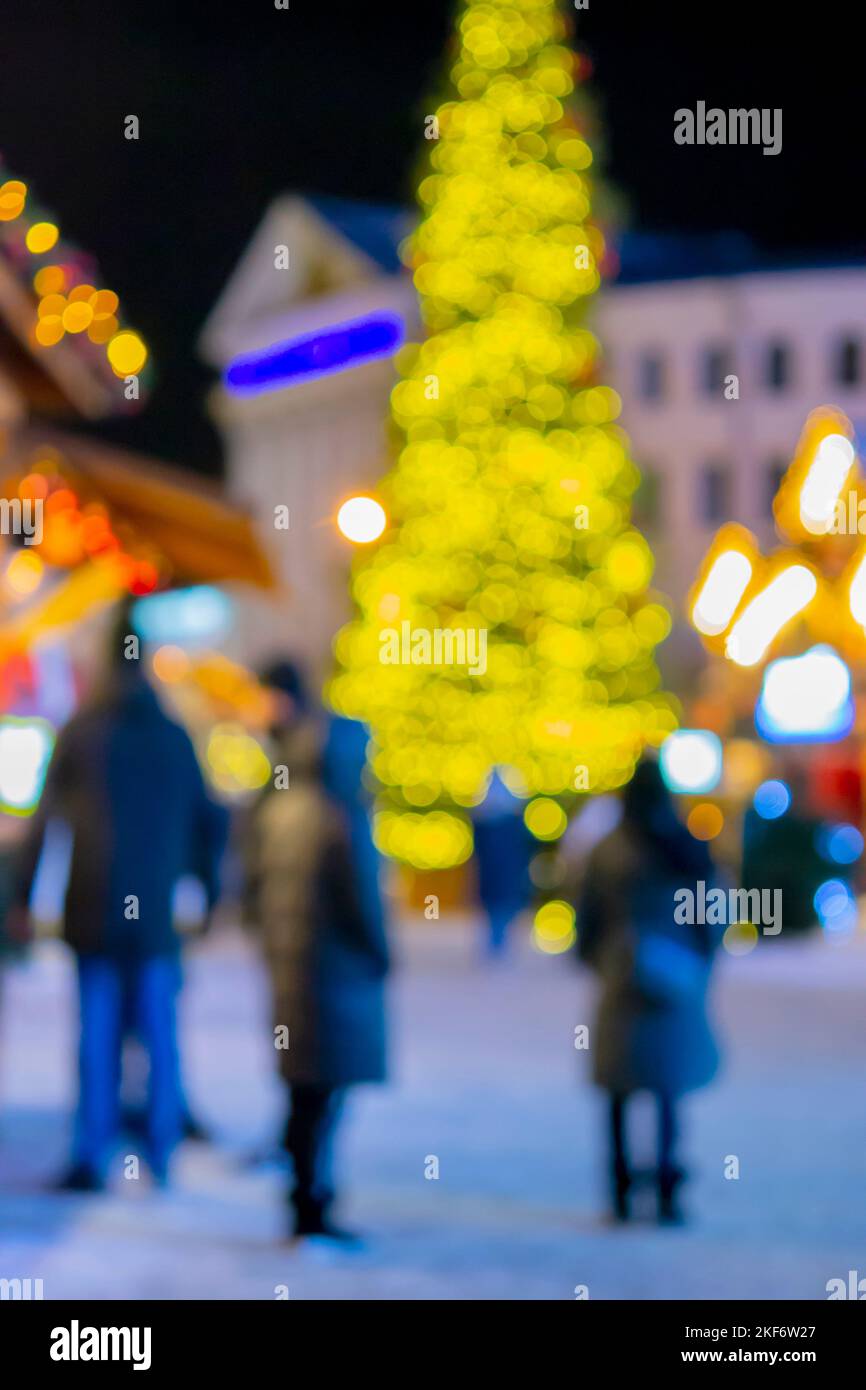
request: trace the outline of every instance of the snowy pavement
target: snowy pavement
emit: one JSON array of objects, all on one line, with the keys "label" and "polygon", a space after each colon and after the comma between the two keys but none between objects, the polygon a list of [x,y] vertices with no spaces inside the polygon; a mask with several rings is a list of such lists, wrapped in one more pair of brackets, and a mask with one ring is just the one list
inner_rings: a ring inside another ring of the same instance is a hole
[{"label": "snowy pavement", "polygon": [[[766,943],[750,956],[721,961],[715,999],[727,1060],[721,1081],[688,1102],[687,1156],[695,1175],[686,1195],[693,1220],[683,1229],[657,1229],[649,1221],[614,1230],[601,1223],[600,1098],[585,1081],[588,1054],[574,1050],[574,1027],[591,1020],[590,982],[566,960],[539,956],[521,939],[510,961],[480,964],[471,923],[412,922],[399,933],[400,968],[394,982],[394,1081],[389,1087],[363,1089],[352,1099],[342,1162],[347,1188],[341,1216],[370,1237],[358,1254],[286,1245],[281,1173],[246,1162],[278,1129],[283,1098],[274,1075],[265,980],[246,942],[231,932],[191,953],[182,1017],[187,1083],[197,1112],[214,1128],[215,1146],[184,1145],[172,1190],[154,1193],[146,1178],[126,1180],[120,1151],[113,1191],[102,1197],[60,1196],[45,1189],[65,1159],[74,1075],[74,1009],[71,966],[62,948],[50,943],[6,976],[0,1031],[0,1278],[42,1279],[45,1298],[354,1299],[573,1299],[579,1285],[593,1298],[825,1298],[827,1280],[866,1269],[866,1105],[866,936],[841,947],[818,941]],[[637,1145],[651,1141],[648,1113],[637,1114]],[[731,1155],[739,1160],[739,1179],[725,1178]]]}]

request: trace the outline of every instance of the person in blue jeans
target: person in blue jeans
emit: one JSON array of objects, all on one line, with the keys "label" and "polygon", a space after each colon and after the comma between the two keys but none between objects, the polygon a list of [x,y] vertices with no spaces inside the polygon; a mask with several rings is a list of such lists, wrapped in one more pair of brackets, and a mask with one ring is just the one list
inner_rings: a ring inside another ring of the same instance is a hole
[{"label": "person in blue jeans", "polygon": [[65,901],[63,937],[76,954],[80,1010],[79,1095],[72,1165],[59,1185],[72,1190],[97,1190],[104,1185],[119,1131],[119,1093],[123,1033],[131,1011],[150,1062],[145,1153],[156,1183],[166,1182],[171,1154],[181,1136],[183,1122],[175,1020],[181,942],[173,923],[172,898],[178,879],[189,873],[201,878],[211,907],[218,897],[219,866],[227,835],[227,813],[209,796],[187,732],[164,713],[137,660],[126,657],[133,628],[131,605],[123,603],[110,640],[107,674],[101,691],[74,716],[58,737],[40,805],[21,855],[17,876],[14,910],[22,917],[26,911],[48,821],[62,819],[72,833],[72,854]]},{"label": "person in blue jeans", "polygon": [[121,1047],[127,1007],[131,1008],[135,1031],[149,1058],[149,1087],[144,1129],[148,1160],[155,1179],[161,1186],[166,1180],[170,1155],[183,1133],[183,1108],[176,1036],[175,1005],[177,990],[177,964],[170,955],[160,955],[126,964],[101,955],[79,956],[77,961],[81,1033],[79,1056],[80,1091],[75,1126],[73,1180],[63,1185],[91,1187],[101,1186],[118,1133]]}]

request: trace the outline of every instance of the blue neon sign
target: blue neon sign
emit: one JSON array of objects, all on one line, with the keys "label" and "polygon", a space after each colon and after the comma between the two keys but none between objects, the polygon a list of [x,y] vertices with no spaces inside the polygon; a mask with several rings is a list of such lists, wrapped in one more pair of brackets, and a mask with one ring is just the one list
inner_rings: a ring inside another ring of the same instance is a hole
[{"label": "blue neon sign", "polygon": [[405,326],[399,314],[380,312],[336,325],[316,333],[276,343],[261,351],[236,358],[228,367],[224,379],[227,389],[238,396],[278,389],[344,370],[369,360],[393,354],[405,339]]}]

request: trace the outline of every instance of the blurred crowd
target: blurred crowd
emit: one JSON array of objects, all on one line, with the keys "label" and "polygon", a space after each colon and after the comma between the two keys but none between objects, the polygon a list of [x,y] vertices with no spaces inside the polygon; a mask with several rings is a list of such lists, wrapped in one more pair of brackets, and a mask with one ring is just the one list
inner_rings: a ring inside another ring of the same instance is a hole
[{"label": "blurred crowd", "polygon": [[[50,824],[65,822],[72,844],[61,932],[75,959],[79,1009],[78,1094],[72,1154],[57,1186],[82,1193],[103,1190],[122,1131],[138,1133],[155,1184],[169,1182],[173,1155],[182,1137],[205,1137],[185,1098],[175,1012],[183,981],[182,944],[173,909],[178,881],[194,874],[208,903],[203,931],[221,898],[224,861],[239,862],[243,921],[255,937],[271,978],[274,1057],[288,1097],[282,1144],[289,1161],[288,1230],[293,1237],[355,1238],[336,1223],[332,1156],[348,1087],[387,1079],[388,929],[364,773],[367,735],[363,725],[327,714],[311,697],[299,668],[289,659],[273,662],[260,675],[271,696],[273,778],[234,824],[205,784],[190,737],[162,708],[138,660],[126,659],[132,611],[124,605],[110,636],[103,680],[59,734],[41,801],[22,842],[0,846],[0,934],[6,954],[25,951],[32,937],[31,908],[34,880]],[[707,895],[726,880],[706,845],[684,827],[655,760],[645,759],[617,801],[598,802],[572,838],[580,868],[568,892],[577,916],[577,958],[598,977],[598,1006],[591,1047],[594,1080],[608,1095],[609,1210],[616,1221],[630,1218],[635,1185],[648,1176],[656,1191],[659,1220],[681,1220],[680,1099],[713,1079],[720,1059],[707,1006],[713,959],[728,922],[705,912],[673,911],[685,885]],[[473,813],[478,891],[489,955],[503,954],[512,924],[532,901],[532,844],[518,802],[495,775],[484,802]],[[813,836],[807,817],[792,815],[784,822],[785,845],[773,820],[746,817],[744,874],[775,881],[802,873]],[[654,1096],[657,1112],[657,1163],[648,1175],[634,1172],[627,1133],[631,1098],[642,1091]],[[124,1102],[124,1057],[132,1045],[145,1053],[150,1066],[144,1111]]]}]

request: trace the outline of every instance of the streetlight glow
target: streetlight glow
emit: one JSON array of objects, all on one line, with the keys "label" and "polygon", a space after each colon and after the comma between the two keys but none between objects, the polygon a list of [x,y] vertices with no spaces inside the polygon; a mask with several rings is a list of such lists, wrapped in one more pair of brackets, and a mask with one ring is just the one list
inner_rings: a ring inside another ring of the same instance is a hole
[{"label": "streetlight glow", "polygon": [[377,539],[384,531],[387,519],[384,509],[378,501],[368,496],[356,496],[348,500],[341,506],[337,515],[337,526],[341,533],[350,541],[357,544],[367,544]]}]

